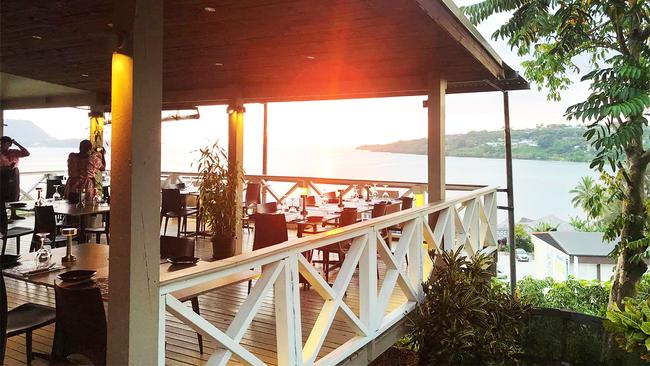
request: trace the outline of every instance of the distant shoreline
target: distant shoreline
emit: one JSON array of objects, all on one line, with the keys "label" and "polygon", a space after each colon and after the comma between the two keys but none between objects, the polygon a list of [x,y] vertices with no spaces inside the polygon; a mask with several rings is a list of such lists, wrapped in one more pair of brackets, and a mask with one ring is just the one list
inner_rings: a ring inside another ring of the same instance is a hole
[{"label": "distant shoreline", "polygon": [[[512,130],[512,151],[514,159],[546,161],[581,162],[591,162],[594,156],[594,150],[583,137],[586,128],[564,125],[548,125],[532,129]],[[505,154],[503,131],[473,131],[463,134],[447,135],[445,143],[446,156],[476,158],[503,158]],[[368,151],[417,155],[427,155],[427,138],[411,140],[402,140],[384,144],[365,145],[357,146],[356,149]]]},{"label": "distant shoreline", "polygon": [[[513,156],[513,160],[543,161],[563,162],[584,163],[588,163],[592,160],[565,160],[557,159],[537,158],[529,157],[531,158]],[[396,154],[403,155],[408,155],[425,156],[428,154],[420,153],[401,152],[393,151],[388,151],[374,150],[364,149],[360,147],[356,147],[355,149],[364,151],[382,153]],[[468,158],[491,159],[505,159],[505,152],[503,156],[481,156],[459,155],[445,154],[446,157]]]}]

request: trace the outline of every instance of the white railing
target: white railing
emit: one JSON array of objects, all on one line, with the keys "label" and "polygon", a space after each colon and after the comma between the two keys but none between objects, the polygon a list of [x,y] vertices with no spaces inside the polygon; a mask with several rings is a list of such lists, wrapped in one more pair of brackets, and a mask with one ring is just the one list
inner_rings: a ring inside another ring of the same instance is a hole
[{"label": "white railing", "polygon": [[[447,249],[462,247],[464,252],[470,256],[496,244],[496,187],[485,187],[465,194],[461,197],[406,210],[324,233],[294,240],[227,259],[161,275],[160,285],[161,307],[161,336],[160,345],[164,345],[165,310],[199,333],[216,341],[224,348],[211,355],[208,365],[225,365],[233,354],[251,365],[264,365],[262,361],[240,343],[267,295],[273,290],[277,345],[276,353],[278,365],[335,365],[347,359],[400,321],[414,309],[422,294],[421,284],[433,267],[426,249],[442,248]],[[226,331],[222,331],[176,299],[171,293],[247,271],[252,268],[263,268],[262,273]],[[345,240],[351,240],[352,245],[331,287],[316,269],[302,253]],[[303,347],[299,273],[324,300],[324,304]],[[322,346],[339,310],[344,314],[355,333],[353,337],[330,352],[318,358]],[[357,272],[359,316],[344,302],[345,294]],[[402,226],[402,233],[395,247],[381,236],[383,231],[396,225]],[[400,288],[404,296],[399,305],[388,306],[395,288]],[[383,264],[383,282],[378,280],[378,258]],[[164,346],[160,346],[159,364],[164,364]],[[429,217],[435,217],[435,224],[429,225]]]}]

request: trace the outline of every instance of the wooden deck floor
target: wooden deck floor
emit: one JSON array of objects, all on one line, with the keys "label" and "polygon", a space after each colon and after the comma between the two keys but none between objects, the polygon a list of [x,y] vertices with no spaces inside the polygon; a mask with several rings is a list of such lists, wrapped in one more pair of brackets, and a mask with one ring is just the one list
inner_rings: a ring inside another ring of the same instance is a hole
[{"label": "wooden deck floor", "polygon": [[[167,313],[166,340],[166,365],[203,365],[218,345],[214,340],[204,339],[205,354],[199,354],[196,334],[188,327]],[[256,316],[242,340],[241,344],[267,364],[277,365],[275,349],[275,327],[273,294],[269,293],[263,306]],[[199,297],[201,315],[224,332],[247,296],[247,283],[243,283],[222,288]],[[26,302],[32,302],[55,306],[53,289],[6,278],[8,297],[8,305],[10,309]],[[300,293],[302,312],[302,324],[303,342],[307,339],[324,302],[314,289],[303,289]],[[337,314],[334,324],[326,339],[319,356],[321,357],[353,337],[354,333],[342,314]],[[19,336],[8,339],[5,365],[25,365],[24,336]],[[52,344],[54,325],[34,332],[33,347],[36,352],[49,354]],[[358,316],[358,278],[355,274],[348,289],[345,301]],[[209,258],[211,254],[210,241],[198,240],[197,255],[203,258]],[[395,308],[403,302],[405,297],[397,287],[387,312]],[[381,261],[380,262],[380,277],[378,286],[382,286],[383,276]],[[45,361],[37,359],[33,365],[46,365]],[[12,252],[16,246],[11,242],[6,252]],[[28,250],[28,244],[23,243],[21,251]],[[238,359],[232,358],[230,364],[239,364]],[[252,243],[252,238],[246,237],[247,242]]]}]

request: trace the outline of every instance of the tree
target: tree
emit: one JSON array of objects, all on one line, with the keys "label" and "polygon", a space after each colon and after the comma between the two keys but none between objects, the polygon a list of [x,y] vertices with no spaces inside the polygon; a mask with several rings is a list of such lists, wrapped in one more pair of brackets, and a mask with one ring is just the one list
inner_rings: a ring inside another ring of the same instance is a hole
[{"label": "tree", "polygon": [[557,231],[558,225],[554,226],[552,224],[545,222],[539,222],[538,224],[531,228],[532,233],[533,232],[542,232]]},{"label": "tree", "polygon": [[580,208],[591,217],[600,217],[603,209],[603,187],[596,183],[593,178],[589,176],[584,176],[577,186],[569,192],[574,197],[570,200],[574,207]]},{"label": "tree", "polygon": [[[527,77],[541,88],[547,87],[549,99],[559,100],[561,92],[571,84],[570,72],[582,73],[582,80],[590,83],[590,94],[587,99],[568,108],[565,116],[587,123],[587,129],[584,136],[597,153],[590,166],[602,172],[606,163],[623,177],[619,186],[608,186],[617,189],[623,201],[621,214],[610,224],[609,234],[618,234],[621,240],[613,252],[618,258],[609,301],[610,308],[615,302],[622,307],[624,298],[634,296],[636,285],[647,268],[642,259],[650,242],[648,235],[648,214],[645,203],[644,177],[650,160],[650,150],[646,150],[643,143],[644,128],[648,124],[643,112],[650,104],[650,47],[647,42],[650,35],[650,3],[646,0],[485,0],[463,9],[475,25],[497,13],[511,13],[510,18],[492,34],[494,39],[503,39],[522,56],[530,56],[523,64]],[[587,57],[590,67],[589,72],[583,73],[575,62],[578,56]]]},{"label": "tree", "polygon": [[533,252],[534,250],[531,237],[529,233],[525,229],[525,227],[521,224],[515,224],[515,247],[524,249],[527,252]]}]

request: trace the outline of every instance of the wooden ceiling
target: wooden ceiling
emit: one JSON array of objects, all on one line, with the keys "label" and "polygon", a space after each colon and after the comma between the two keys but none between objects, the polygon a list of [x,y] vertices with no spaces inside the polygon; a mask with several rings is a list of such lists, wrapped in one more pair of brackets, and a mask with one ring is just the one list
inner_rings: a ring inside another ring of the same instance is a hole
[{"label": "wooden ceiling", "polygon": [[[166,0],[164,9],[163,96],[165,105],[191,105],[223,103],[238,97],[248,101],[273,101],[417,95],[426,93],[428,74],[435,69],[443,72],[453,93],[454,83],[494,81],[504,77],[505,67],[489,48],[458,20],[444,0]],[[110,89],[110,59],[115,40],[112,29],[112,2],[105,0],[2,0],[0,24],[0,72],[108,96]],[[487,83],[484,90],[494,90]]]}]

